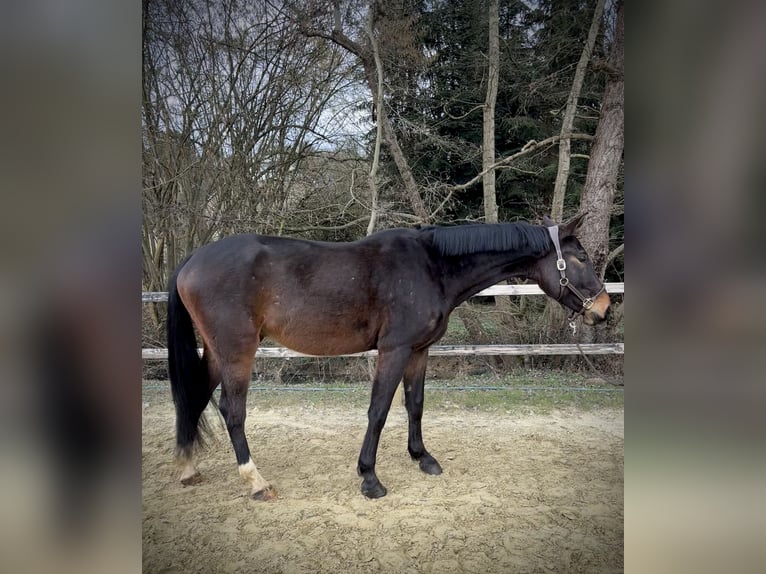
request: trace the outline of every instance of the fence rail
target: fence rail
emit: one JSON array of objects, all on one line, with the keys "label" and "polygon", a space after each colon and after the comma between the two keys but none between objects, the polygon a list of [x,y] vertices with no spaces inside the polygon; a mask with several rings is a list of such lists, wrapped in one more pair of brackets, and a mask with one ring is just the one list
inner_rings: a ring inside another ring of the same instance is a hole
[{"label": "fence rail", "polygon": [[[518,345],[434,345],[429,348],[429,356],[483,356],[506,355],[576,355],[580,353],[577,344],[520,344]],[[317,355],[307,355],[282,347],[260,347],[257,352],[257,358],[282,358],[317,357]],[[611,343],[607,344],[583,344],[579,346],[584,354],[624,354],[624,343]],[[166,360],[168,356],[168,350],[163,348],[144,348],[142,352],[142,359],[153,360]],[[339,355],[343,357],[377,357],[377,349],[353,354]],[[328,357],[332,355],[320,355],[320,357]],[[201,354],[203,349],[198,349]]]},{"label": "fence rail", "polygon": [[[576,355],[580,353],[588,355],[624,355],[624,343],[602,343],[600,344],[535,344],[513,345],[435,345],[429,348],[429,356],[483,356],[506,355]],[[545,293],[536,285],[494,285],[473,296],[520,295],[540,295]],[[301,357],[317,357],[313,355],[307,355],[282,347],[260,347],[257,353],[258,358],[276,358],[285,359]],[[162,348],[143,348],[142,359],[149,360],[167,360],[169,350]],[[142,302],[167,302],[167,292],[142,292]],[[607,293],[624,293],[624,282],[618,283],[605,283]],[[373,357],[378,355],[376,350],[339,356],[345,357]]]}]

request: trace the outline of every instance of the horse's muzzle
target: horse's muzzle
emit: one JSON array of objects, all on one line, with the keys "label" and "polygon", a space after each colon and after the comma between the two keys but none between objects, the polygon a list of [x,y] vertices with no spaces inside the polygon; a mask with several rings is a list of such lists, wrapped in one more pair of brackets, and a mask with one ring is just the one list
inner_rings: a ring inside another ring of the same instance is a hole
[{"label": "horse's muzzle", "polygon": [[595,300],[592,307],[589,309],[584,311],[583,318],[584,323],[592,326],[605,320],[608,316],[610,308],[610,299],[606,291],[603,291]]}]

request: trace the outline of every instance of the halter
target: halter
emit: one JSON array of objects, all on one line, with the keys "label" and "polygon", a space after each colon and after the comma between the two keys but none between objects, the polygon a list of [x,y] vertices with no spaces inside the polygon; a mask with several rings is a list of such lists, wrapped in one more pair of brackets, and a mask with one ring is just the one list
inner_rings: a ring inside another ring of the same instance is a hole
[{"label": "halter", "polygon": [[547,227],[557,254],[556,266],[561,276],[560,281],[560,292],[556,300],[560,303],[564,293],[564,288],[568,288],[581,302],[583,307],[578,311],[573,311],[569,319],[571,328],[575,329],[573,320],[576,314],[582,314],[593,306],[595,300],[605,289],[605,285],[602,283],[601,287],[593,296],[587,297],[580,292],[577,288],[572,285],[566,276],[566,262],[563,257],[560,245],[558,233],[558,225]]}]

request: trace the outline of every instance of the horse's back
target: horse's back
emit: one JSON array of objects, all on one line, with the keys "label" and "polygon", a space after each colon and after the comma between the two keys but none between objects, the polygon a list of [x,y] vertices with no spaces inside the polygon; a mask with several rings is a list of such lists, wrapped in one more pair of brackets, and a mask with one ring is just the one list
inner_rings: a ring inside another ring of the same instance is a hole
[{"label": "horse's back", "polygon": [[252,234],[232,235],[201,247],[192,255],[178,278],[188,282],[195,276],[199,281],[212,280],[223,274],[228,281],[236,274],[247,273],[265,276],[287,272],[300,280],[301,276],[312,277],[324,268],[324,275],[346,274],[350,277],[378,267],[389,273],[392,267],[411,265],[416,252],[423,251],[416,230],[391,228],[353,242],[332,242],[316,241],[287,237]]}]

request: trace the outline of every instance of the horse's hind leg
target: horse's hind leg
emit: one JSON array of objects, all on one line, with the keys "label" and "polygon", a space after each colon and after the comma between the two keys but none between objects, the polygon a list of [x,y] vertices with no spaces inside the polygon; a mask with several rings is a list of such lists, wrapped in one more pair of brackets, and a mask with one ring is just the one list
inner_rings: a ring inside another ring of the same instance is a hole
[{"label": "horse's hind leg", "polygon": [[228,361],[225,366],[221,366],[222,386],[219,407],[227,426],[238,464],[240,474],[244,480],[250,484],[252,497],[257,500],[268,500],[275,497],[276,493],[272,486],[260,475],[252,459],[244,430],[244,426],[246,415],[246,402],[247,392],[250,381],[253,357],[257,348],[257,342],[239,353],[235,360]]},{"label": "horse's hind leg", "polygon": [[418,460],[421,470],[428,474],[437,475],[442,472],[441,467],[434,457],[429,454],[424,445],[422,437],[421,424],[424,400],[424,386],[427,358],[427,349],[413,354],[405,369],[403,380],[405,392],[405,402],[409,418],[408,439],[408,450],[410,455],[414,460]]},{"label": "horse's hind leg", "polygon": [[181,472],[180,481],[185,486],[197,485],[202,479],[201,475],[197,469],[194,461],[194,457],[192,453],[185,453],[178,457],[178,461],[181,466]]}]

